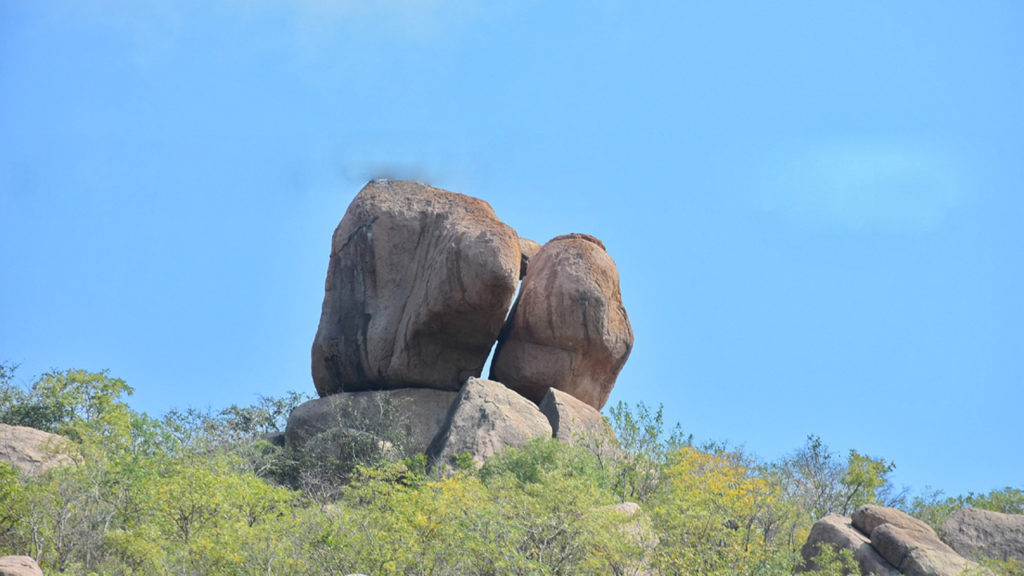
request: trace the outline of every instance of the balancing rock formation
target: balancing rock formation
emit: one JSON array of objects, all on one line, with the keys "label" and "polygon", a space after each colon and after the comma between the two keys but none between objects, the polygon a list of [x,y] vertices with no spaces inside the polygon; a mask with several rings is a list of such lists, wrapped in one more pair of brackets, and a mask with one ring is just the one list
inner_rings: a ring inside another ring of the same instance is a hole
[{"label": "balancing rock formation", "polygon": [[[620,294],[617,268],[599,239],[580,234],[560,236],[544,245],[520,237],[482,200],[408,181],[376,180],[368,183],[352,202],[333,235],[321,317],[312,348],[312,375],[319,398],[294,409],[284,439],[289,446],[303,446],[327,434],[350,433],[359,422],[372,422],[387,404],[411,438],[406,450],[426,452],[436,466],[450,466],[455,456],[468,451],[477,463],[505,446],[520,446],[535,436],[614,438],[600,412],[633,345],[633,336]],[[490,380],[479,379],[489,353],[497,342]],[[561,392],[545,401],[543,413],[538,406],[552,390]],[[508,314],[517,285],[521,296]]]},{"label": "balancing rock formation", "polygon": [[492,364],[490,378],[501,382],[539,404],[550,387],[568,393],[599,410],[604,406],[633,345],[633,333],[621,299],[617,268],[601,242],[594,237],[581,234],[570,234],[551,239],[530,261],[530,273],[524,277],[520,293],[500,338]]},{"label": "balancing rock formation", "polygon": [[356,196],[334,233],[321,318],[312,351],[313,380],[320,396],[345,391],[422,387],[456,390],[467,377],[479,375],[501,326],[517,285],[521,255],[516,232],[500,221],[485,201],[410,182],[375,179]]}]

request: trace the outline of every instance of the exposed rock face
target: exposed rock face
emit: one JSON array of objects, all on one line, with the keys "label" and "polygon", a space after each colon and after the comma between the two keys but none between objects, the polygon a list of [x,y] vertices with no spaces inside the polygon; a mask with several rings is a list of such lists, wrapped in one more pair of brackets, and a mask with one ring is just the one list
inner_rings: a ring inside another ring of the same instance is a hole
[{"label": "exposed rock face", "polygon": [[43,576],[43,572],[38,565],[35,560],[27,556],[4,556],[0,558],[0,576]]},{"label": "exposed rock face", "polygon": [[535,437],[552,437],[552,429],[547,419],[534,404],[498,382],[471,377],[463,387],[451,409],[442,432],[438,436],[429,450],[432,466],[452,467],[457,456],[468,452],[477,464],[506,447],[520,448]]},{"label": "exposed rock face", "polygon": [[939,540],[933,531],[926,532],[915,529],[902,528],[892,524],[881,524],[872,531],[871,542],[883,557],[907,576],[957,576],[973,565]]},{"label": "exposed rock face", "polygon": [[901,573],[875,550],[867,537],[856,529],[848,518],[833,513],[817,521],[812,528],[807,541],[803,547],[801,553],[808,570],[817,569],[812,560],[818,552],[818,546],[822,544],[834,546],[838,549],[851,549],[861,568],[862,574],[874,573],[878,576],[897,576]]},{"label": "exposed rock face", "polygon": [[562,391],[553,388],[548,390],[540,404],[539,409],[547,418],[552,428],[555,438],[571,445],[581,443],[585,445],[592,444],[614,444],[615,436],[614,432],[598,411],[591,406]]},{"label": "exposed rock face", "polygon": [[528,274],[523,279],[518,298],[500,337],[492,363],[490,378],[503,383],[536,403],[541,402],[549,387],[566,392],[599,410],[606,402],[618,374],[628,357],[633,344],[633,333],[621,299],[617,268],[599,240],[582,234],[572,234],[551,239],[530,261]]},{"label": "exposed rock face", "polygon": [[541,245],[535,241],[524,238],[519,238],[519,242],[521,251],[520,278],[521,279],[527,274],[529,261],[541,249]]},{"label": "exposed rock face", "polygon": [[516,233],[500,221],[485,201],[412,182],[377,180],[369,183],[355,198],[334,233],[321,318],[312,349],[312,374],[319,395],[374,389],[416,387],[456,390],[467,377],[478,376],[501,327],[516,287],[522,254]]},{"label": "exposed rock face", "polygon": [[68,455],[69,443],[64,437],[28,427],[0,424],[0,461],[8,461],[23,474],[40,474],[54,467],[74,463],[73,459]]},{"label": "exposed rock face", "polygon": [[1015,559],[1024,564],[1024,515],[1007,514],[969,507],[958,510],[942,524],[942,538],[958,553],[974,560],[980,560],[986,558],[1001,560]]},{"label": "exposed rock face", "polygon": [[851,517],[852,525],[864,534],[870,535],[874,529],[883,524],[888,524],[905,529],[925,533],[937,538],[934,532],[928,524],[897,509],[888,507],[873,505],[865,505],[858,508]]},{"label": "exposed rock face", "polygon": [[853,515],[852,520],[838,515],[830,515],[818,521],[813,527],[802,552],[808,569],[815,569],[811,559],[817,552],[817,546],[822,543],[831,545],[839,549],[851,549],[859,563],[862,574],[922,576],[958,576],[966,570],[979,575],[990,574],[943,543],[928,525],[896,509],[877,506],[862,506]]},{"label": "exposed rock face", "polygon": [[403,447],[405,454],[410,455],[425,452],[445,423],[451,404],[457,396],[457,392],[427,389],[406,388],[394,390],[343,393],[308,401],[295,408],[289,417],[285,434],[285,441],[288,446],[297,447],[303,446],[318,434],[338,429],[346,429],[354,431],[368,431],[379,430],[385,426],[398,426],[405,435],[408,442]]}]

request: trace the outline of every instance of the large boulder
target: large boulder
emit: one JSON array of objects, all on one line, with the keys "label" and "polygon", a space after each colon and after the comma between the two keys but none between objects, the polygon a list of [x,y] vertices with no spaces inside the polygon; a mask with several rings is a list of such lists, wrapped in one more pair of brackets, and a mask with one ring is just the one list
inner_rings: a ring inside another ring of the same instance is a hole
[{"label": "large boulder", "polygon": [[0,460],[9,462],[22,473],[32,475],[41,474],[54,467],[72,464],[75,460],[70,456],[72,449],[69,441],[62,436],[53,434],[29,427],[0,424]]},{"label": "large boulder", "polygon": [[868,537],[855,528],[849,518],[834,514],[830,514],[817,521],[813,526],[801,553],[805,563],[803,570],[813,570],[818,568],[813,560],[822,545],[831,546],[838,550],[847,549],[851,550],[861,569],[862,574],[874,574],[878,576],[899,576],[900,572],[872,547]]},{"label": "large boulder", "polygon": [[499,381],[537,403],[541,402],[548,388],[555,388],[568,393],[599,410],[604,406],[633,345],[633,334],[621,297],[617,267],[600,241],[588,235],[571,234],[557,237],[546,244],[529,262],[529,272],[523,279],[519,295],[500,337],[492,363],[490,378]]},{"label": "large boulder", "polygon": [[466,378],[479,375],[504,320],[518,283],[521,249],[515,231],[500,221],[485,201],[412,182],[375,179],[356,196],[334,233],[320,321],[312,349],[312,373],[317,392],[322,396],[342,392],[389,388],[422,387],[456,391]]},{"label": "large boulder", "polygon": [[295,408],[289,417],[285,433],[285,444],[291,447],[301,447],[320,434],[339,430],[357,432],[379,433],[387,429],[399,431],[404,438],[403,450],[407,456],[425,452],[445,423],[451,404],[457,396],[457,392],[417,388],[406,389],[341,393],[308,401]]},{"label": "large boulder", "polygon": [[939,540],[933,531],[923,531],[912,528],[905,528],[886,523],[878,526],[871,532],[871,543],[880,554],[891,564],[897,567],[905,576],[960,576],[965,570],[978,567],[957,553],[951,548]]},{"label": "large boulder", "polygon": [[587,447],[597,447],[616,444],[615,434],[600,412],[591,406],[564,392],[552,388],[547,391],[539,406],[540,411],[546,416],[552,428],[555,438],[571,445],[581,445]]},{"label": "large boulder", "polygon": [[0,576],[43,576],[43,573],[39,566],[33,558],[26,556],[2,556],[0,559]]},{"label": "large boulder", "polygon": [[928,524],[900,510],[894,508],[875,505],[863,505],[854,512],[851,518],[852,525],[864,534],[869,535],[879,526],[883,524],[890,524],[908,530],[921,532],[933,538],[938,537]]},{"label": "large boulder", "polygon": [[1005,560],[1014,559],[1024,564],[1024,515],[1007,514],[969,507],[958,510],[942,524],[942,539],[960,554],[974,560],[988,559]]},{"label": "large boulder", "polygon": [[529,440],[538,437],[552,437],[552,429],[547,419],[534,404],[498,382],[470,377],[463,387],[451,409],[442,432],[438,435],[430,449],[432,467],[450,469],[454,467],[457,457],[468,453],[475,463],[482,464],[484,460],[506,447],[522,448]]}]

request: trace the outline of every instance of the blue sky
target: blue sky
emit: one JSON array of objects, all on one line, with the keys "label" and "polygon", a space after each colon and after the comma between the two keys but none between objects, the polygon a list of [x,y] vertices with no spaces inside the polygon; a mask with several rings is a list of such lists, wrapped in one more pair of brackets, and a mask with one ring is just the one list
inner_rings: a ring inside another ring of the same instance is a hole
[{"label": "blue sky", "polygon": [[474,3],[449,1],[12,2],[0,2],[0,357],[18,364],[24,383],[50,368],[108,369],[135,387],[134,406],[155,415],[174,407],[218,408],[292,390],[313,393],[308,353],[318,321],[331,234],[353,196],[372,177],[411,178],[485,199],[520,235],[542,242],[564,232],[586,232],[602,238],[617,263],[637,342],[610,400],[664,405],[666,417],[700,438],[727,441],[771,460],[793,450],[815,433],[838,452],[853,449],[896,462],[896,483],[960,493],[1024,485],[1024,266],[1024,10],[1019,3],[653,2]]}]

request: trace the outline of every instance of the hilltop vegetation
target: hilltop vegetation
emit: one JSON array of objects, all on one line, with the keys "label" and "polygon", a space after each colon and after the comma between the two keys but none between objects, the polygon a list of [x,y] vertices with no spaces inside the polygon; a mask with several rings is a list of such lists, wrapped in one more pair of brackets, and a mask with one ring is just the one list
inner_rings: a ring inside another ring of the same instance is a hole
[{"label": "hilltop vegetation", "polygon": [[[910,500],[890,485],[892,463],[854,451],[840,457],[816,437],[779,462],[767,462],[722,444],[696,444],[691,436],[665,429],[660,409],[619,405],[608,411],[624,451],[617,457],[551,440],[535,440],[522,449],[505,451],[478,469],[468,462],[451,477],[428,474],[425,458],[400,458],[398,427],[348,439],[344,459],[323,461],[269,442],[301,398],[297,393],[219,412],[173,411],[158,420],[130,409],[125,400],[132,387],[108,374],[74,370],[44,374],[27,390],[13,385],[13,367],[0,364],[0,422],[60,433],[73,441],[79,464],[55,469],[38,476],[21,475],[8,464],[0,464],[0,554],[29,554],[50,574],[266,575],[271,574],[718,574],[771,575],[792,574],[812,522],[830,512],[846,514],[866,502],[901,507],[935,527],[962,505],[1024,514],[1024,493],[1015,488],[948,498],[936,493]],[[851,557],[825,550],[818,576],[851,570]],[[1003,574],[1022,575],[1021,566],[1002,566]],[[643,511],[631,514],[623,502],[636,502]]]}]

